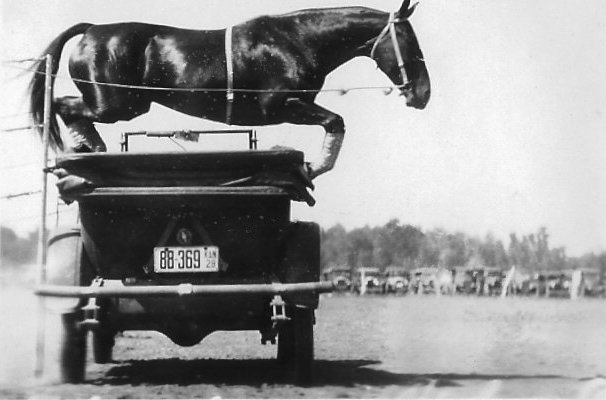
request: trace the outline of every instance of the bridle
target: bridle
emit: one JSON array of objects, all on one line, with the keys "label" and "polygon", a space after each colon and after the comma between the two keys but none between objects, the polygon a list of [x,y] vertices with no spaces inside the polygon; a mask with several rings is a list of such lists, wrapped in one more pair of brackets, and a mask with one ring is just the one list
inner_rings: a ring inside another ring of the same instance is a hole
[{"label": "bridle", "polygon": [[[390,35],[392,45],[400,72],[402,80],[402,84],[397,86],[401,89],[407,89],[411,87],[412,83],[408,78],[405,68],[405,64],[399,47],[395,25],[402,22],[406,21],[406,17],[405,19],[396,18],[395,13],[391,11],[387,24],[380,33],[374,43],[370,53],[370,58],[376,61],[374,57],[374,54],[379,44],[385,36],[389,33]],[[418,57],[417,60],[422,61],[424,60]]]}]

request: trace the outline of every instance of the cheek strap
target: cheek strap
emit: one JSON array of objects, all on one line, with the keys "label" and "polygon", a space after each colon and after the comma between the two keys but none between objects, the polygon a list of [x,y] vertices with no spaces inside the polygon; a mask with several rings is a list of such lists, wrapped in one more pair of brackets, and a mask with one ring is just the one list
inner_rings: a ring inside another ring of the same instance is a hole
[{"label": "cheek strap", "polygon": [[370,53],[370,57],[374,59],[374,54],[379,44],[384,37],[389,33],[391,40],[392,45],[396,58],[397,63],[400,70],[402,81],[401,87],[405,86],[409,83],[407,75],[405,69],[403,58],[400,50],[397,37],[397,33],[395,29],[395,24],[398,22],[403,21],[396,18],[394,12],[391,12],[386,26],[383,29],[375,41],[372,48]]}]

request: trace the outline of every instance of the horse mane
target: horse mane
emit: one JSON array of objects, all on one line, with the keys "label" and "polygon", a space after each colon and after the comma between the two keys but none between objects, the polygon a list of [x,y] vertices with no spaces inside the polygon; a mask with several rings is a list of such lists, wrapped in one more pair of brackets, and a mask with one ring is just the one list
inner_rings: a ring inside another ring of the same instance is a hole
[{"label": "horse mane", "polygon": [[314,8],[301,9],[283,14],[275,15],[271,15],[271,17],[276,18],[290,18],[305,15],[319,15],[326,16],[327,14],[336,16],[348,14],[362,14],[366,13],[371,14],[376,14],[378,13],[385,14],[385,12],[375,9],[367,7],[361,6],[349,6],[347,7]]}]

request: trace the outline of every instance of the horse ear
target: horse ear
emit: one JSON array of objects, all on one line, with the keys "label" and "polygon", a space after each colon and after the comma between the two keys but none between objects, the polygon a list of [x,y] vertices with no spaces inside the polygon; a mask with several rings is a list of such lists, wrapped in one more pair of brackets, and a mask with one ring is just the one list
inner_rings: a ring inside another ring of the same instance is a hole
[{"label": "horse ear", "polygon": [[401,18],[406,14],[408,9],[410,5],[410,0],[404,0],[400,8],[396,14],[397,17]]},{"label": "horse ear", "polygon": [[410,0],[404,0],[400,9],[396,14],[398,18],[402,19],[406,19],[410,17],[419,3],[417,2],[410,7]]}]

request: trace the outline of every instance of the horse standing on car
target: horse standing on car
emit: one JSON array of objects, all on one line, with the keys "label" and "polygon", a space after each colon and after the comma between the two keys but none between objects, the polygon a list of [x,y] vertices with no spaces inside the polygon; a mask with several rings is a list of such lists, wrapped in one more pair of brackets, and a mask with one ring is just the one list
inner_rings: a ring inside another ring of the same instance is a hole
[{"label": "horse standing on car", "polygon": [[[430,81],[421,50],[409,19],[415,7],[405,0],[398,12],[390,13],[363,7],[353,7],[303,10],[279,16],[262,16],[223,30],[193,30],[141,23],[121,23],[105,25],[78,24],[61,33],[43,53],[53,55],[53,78],[58,70],[61,52],[66,42],[75,35],[84,34],[69,58],[69,73],[82,96],[66,96],[54,99],[52,111],[60,116],[67,128],[65,147],[56,118],[52,118],[51,139],[56,148],[79,152],[106,151],[106,146],[94,127],[94,123],[111,123],[130,120],[148,111],[154,102],[189,115],[229,124],[254,126],[286,123],[322,126],[326,133],[320,160],[307,166],[309,177],[313,178],[332,169],[338,156],[345,133],[345,125],[341,116],[316,104],[315,100],[329,73],[355,56],[371,57],[405,97],[408,106],[423,110],[430,97]],[[31,111],[37,124],[42,123],[44,100],[44,62],[39,62],[30,86]]]}]

